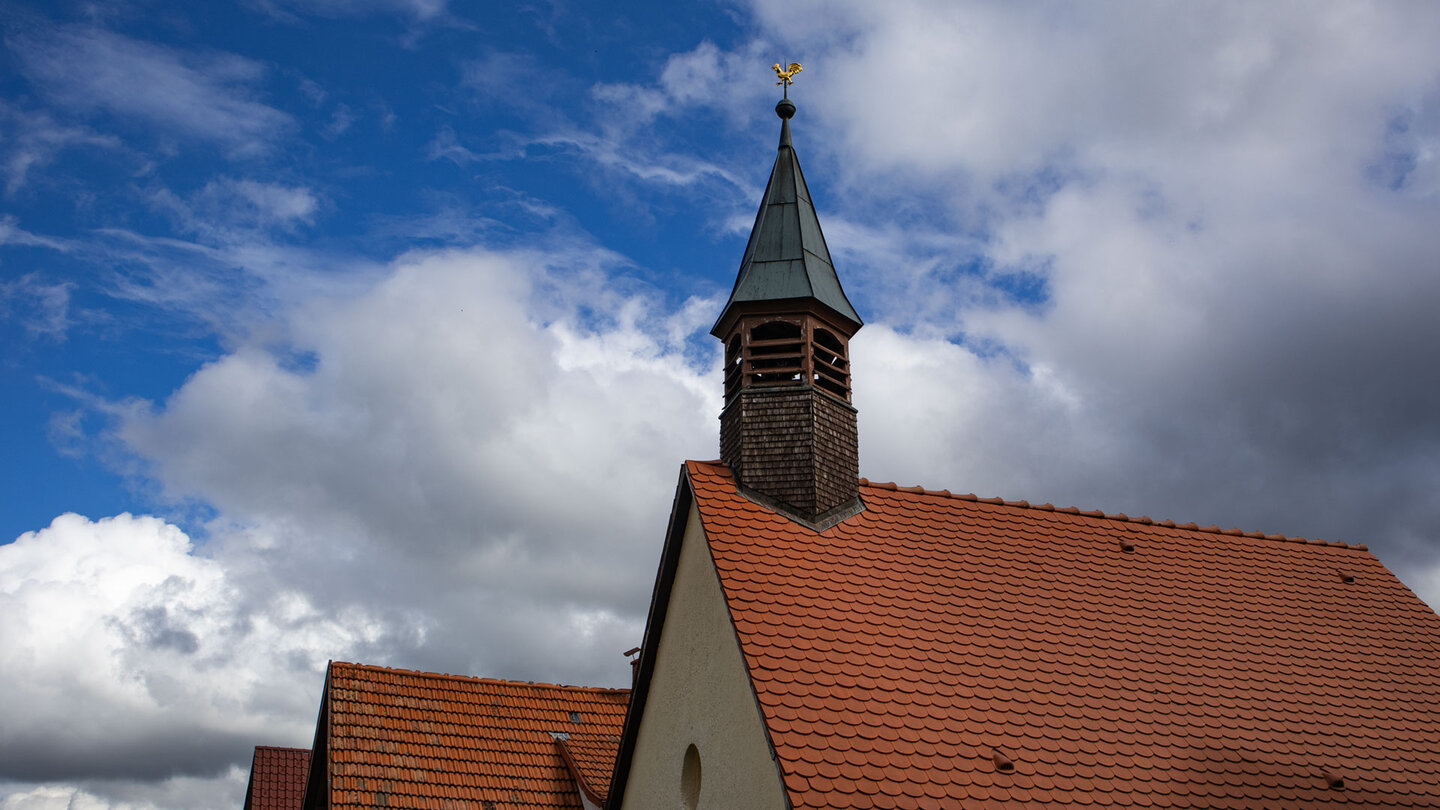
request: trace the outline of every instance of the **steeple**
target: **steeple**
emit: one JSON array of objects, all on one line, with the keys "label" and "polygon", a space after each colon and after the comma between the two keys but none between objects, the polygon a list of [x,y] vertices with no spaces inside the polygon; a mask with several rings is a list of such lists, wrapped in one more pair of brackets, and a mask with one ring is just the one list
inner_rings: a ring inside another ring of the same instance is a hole
[{"label": "steeple", "polygon": [[711,333],[725,342],[725,408],[721,415],[721,459],[729,465],[740,490],[749,497],[820,530],[859,511],[857,414],[852,404],[848,342],[863,324],[843,291],[831,259],[791,140],[790,121],[797,108],[788,98],[788,84],[800,65],[792,62],[787,72],[774,68],[787,92],[775,109],[782,121],[778,153],[729,299]]},{"label": "steeple", "polygon": [[762,199],[731,295],[712,332],[717,338],[722,336],[721,328],[734,307],[740,302],[813,298],[853,325],[852,332],[863,323],[845,296],[834,267],[792,143],[789,124],[796,110],[795,104],[786,98],[777,103],[776,110],[782,121],[778,154]]}]

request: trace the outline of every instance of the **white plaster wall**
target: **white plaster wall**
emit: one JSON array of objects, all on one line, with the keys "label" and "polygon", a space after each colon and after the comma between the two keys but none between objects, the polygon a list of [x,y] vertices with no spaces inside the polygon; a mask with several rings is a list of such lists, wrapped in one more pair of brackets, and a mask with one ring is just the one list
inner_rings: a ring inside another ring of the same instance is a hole
[{"label": "white plaster wall", "polygon": [[677,569],[622,805],[627,810],[665,810],[682,807],[681,776],[686,749],[692,744],[698,749],[702,765],[698,810],[746,808],[784,810],[786,802],[778,770],[772,757],[697,512],[692,504],[684,534]]}]

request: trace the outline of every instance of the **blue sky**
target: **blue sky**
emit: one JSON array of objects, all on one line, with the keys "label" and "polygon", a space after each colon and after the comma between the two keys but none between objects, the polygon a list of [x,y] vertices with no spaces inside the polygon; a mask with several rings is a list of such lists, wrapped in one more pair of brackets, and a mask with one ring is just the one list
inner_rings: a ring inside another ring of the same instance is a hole
[{"label": "blue sky", "polygon": [[[631,5],[612,19],[596,20],[545,7],[461,17],[402,9],[354,15],[319,5],[320,17],[296,16],[285,8],[219,7],[196,15],[123,4],[114,7],[16,10],[7,18],[6,105],[14,139],[6,181],[13,227],[43,238],[6,244],[7,306],[6,442],[31,461],[5,472],[4,534],[12,537],[66,510],[105,514],[149,505],[109,468],[56,453],[47,428],[57,411],[74,411],[74,386],[96,396],[162,398],[256,318],[271,312],[281,279],[256,279],[230,255],[185,255],[201,247],[266,245],[329,282],[352,271],[336,263],[385,261],[406,250],[472,241],[520,243],[558,227],[579,234],[606,234],[606,246],[636,263],[633,274],[673,295],[716,280],[696,265],[718,243],[712,225],[686,215],[680,189],[663,206],[602,186],[571,141],[530,143],[537,127],[579,132],[602,113],[590,92],[596,82],[646,81],[667,54],[693,47],[697,29],[716,42],[739,31],[721,7],[697,9],[682,24],[660,6]],[[198,260],[203,289],[173,289],[171,272]],[[39,290],[64,293],[64,331],[44,320],[57,303]],[[662,128],[694,139],[693,121],[664,121]],[[722,184],[706,196],[739,192]]]},{"label": "blue sky", "polygon": [[198,807],[239,800],[254,744],[308,745],[326,660],[595,685],[623,684],[642,623],[679,461],[717,455],[718,352],[707,332],[732,281],[776,147],[772,62],[800,61],[794,138],[842,283],[867,324],[853,344],[863,475],[879,480],[1366,544],[1424,599],[1440,600],[1440,380],[1435,302],[1440,298],[1440,8],[1429,4],[1041,3],[815,0],[648,4],[462,4],[445,0],[260,0],[228,4],[16,2],[0,10],[0,425],[7,464],[0,465],[0,809]]}]

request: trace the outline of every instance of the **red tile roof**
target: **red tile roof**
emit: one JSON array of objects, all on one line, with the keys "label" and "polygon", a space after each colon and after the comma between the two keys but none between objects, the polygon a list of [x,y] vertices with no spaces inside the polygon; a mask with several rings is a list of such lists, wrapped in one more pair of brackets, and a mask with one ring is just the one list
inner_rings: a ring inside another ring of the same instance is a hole
[{"label": "red tile roof", "polygon": [[619,734],[604,737],[574,737],[557,740],[557,745],[578,786],[594,804],[603,805],[607,795],[619,743]]},{"label": "red tile roof", "polygon": [[[332,810],[350,807],[426,808],[467,807],[483,810],[503,808],[581,808],[576,785],[556,742],[568,739],[586,777],[608,768],[592,761],[608,742],[612,755],[628,703],[628,690],[588,688],[443,675],[335,662],[330,666],[322,717],[328,716],[328,738],[325,744]],[[603,797],[609,773],[589,785]]]},{"label": "red tile roof", "polygon": [[866,511],[822,533],[812,532],[736,494],[727,467],[690,461],[689,479],[793,808],[1091,806],[1178,808],[1440,807],[1440,619],[1363,548],[1243,533],[861,482]]},{"label": "red tile roof", "polygon": [[300,810],[304,794],[305,783],[311,754],[309,749],[257,746],[254,753],[251,772],[244,806],[246,810]]}]

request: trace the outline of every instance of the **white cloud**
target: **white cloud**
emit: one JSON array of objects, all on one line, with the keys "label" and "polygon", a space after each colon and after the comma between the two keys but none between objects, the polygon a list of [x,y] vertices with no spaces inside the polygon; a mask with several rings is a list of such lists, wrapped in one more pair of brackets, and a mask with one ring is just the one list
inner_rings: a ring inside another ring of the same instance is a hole
[{"label": "white cloud", "polygon": [[[636,641],[657,538],[637,526],[661,527],[676,464],[696,438],[708,455],[714,393],[688,365],[676,340],[694,332],[693,310],[677,319],[651,317],[643,299],[605,290],[584,257],[450,253],[406,260],[372,292],[347,301],[323,301],[295,316],[296,350],[314,353],[314,366],[295,367],[287,355],[251,345],[198,372],[160,411],[137,410],[121,429],[133,446],[155,460],[174,495],[201,494],[226,516],[211,526],[224,572],[249,572],[211,613],[222,615],[262,602],[278,617],[289,615],[275,592],[303,593],[301,619],[373,614],[368,644],[351,655],[325,640],[289,631],[284,641],[327,655],[443,670],[591,683],[624,681],[621,652]],[[131,635],[184,650],[190,638],[167,623],[177,611],[161,613],[139,608]],[[313,689],[297,690],[283,677],[255,684],[256,690],[313,703]],[[582,300],[617,316],[597,323],[576,316]],[[249,742],[276,742],[275,731],[250,729]],[[285,656],[284,649],[256,656],[263,681],[267,656]],[[290,714],[304,724],[313,718],[313,706]],[[130,736],[130,744],[153,752],[154,742]],[[215,735],[181,725],[197,741]],[[628,496],[613,497],[618,481]]]},{"label": "white cloud", "polygon": [[42,247],[61,252],[68,252],[72,246],[61,240],[43,236],[36,234],[19,227],[18,218],[12,214],[0,215],[0,246]]},{"label": "white cloud", "polygon": [[255,6],[281,19],[292,20],[294,12],[332,18],[369,15],[375,13],[393,12],[412,17],[421,22],[444,16],[448,5],[448,0],[250,0]]},{"label": "white cloud", "polygon": [[[268,570],[281,586],[306,593],[323,612],[374,602],[391,625],[423,628],[425,636],[393,641],[385,659],[451,671],[595,682],[623,679],[622,651],[636,640],[658,537],[636,527],[662,527],[677,464],[683,456],[713,456],[718,391],[692,365],[686,343],[699,324],[694,306],[673,317],[658,312],[643,291],[623,293],[610,286],[591,253],[494,253],[477,250],[419,255],[401,260],[379,285],[356,297],[318,300],[292,314],[283,348],[251,343],[200,370],[161,407],[133,406],[118,432],[175,498],[201,497],[224,516],[211,530],[227,538],[225,548]],[[582,625],[589,636],[577,640],[569,628]]]},{"label": "white cloud", "polygon": [[599,83],[592,88],[592,96],[614,108],[606,120],[617,127],[642,127],[661,115],[683,115],[705,107],[720,109],[734,122],[742,126],[766,111],[767,77],[774,79],[767,67],[767,47],[761,40],[752,40],[733,52],[723,50],[707,39],[690,51],[670,55],[653,85],[622,83]]},{"label": "white cloud", "polygon": [[236,243],[252,239],[256,231],[273,230],[289,231],[300,225],[312,224],[321,202],[310,188],[226,177],[219,177],[206,183],[203,187],[182,199],[168,190],[157,192],[152,199],[156,205],[174,216],[181,230],[197,234],[211,244]]},{"label": "white cloud", "polygon": [[258,738],[305,745],[312,730],[306,726],[327,656],[343,657],[375,640],[377,623],[362,608],[322,616],[301,591],[266,587],[265,576],[197,551],[182,530],[155,517],[116,516],[95,521],[68,513],[0,548],[0,603],[8,620],[0,628],[0,676],[8,686],[0,696],[0,714],[7,718],[0,750],[4,778],[36,782],[57,779],[211,777],[245,754]]},{"label": "white cloud", "polygon": [[213,194],[219,197],[233,196],[245,204],[246,214],[262,224],[267,223],[311,222],[317,207],[317,199],[309,189],[247,180],[225,180],[208,183],[201,194],[208,195]]},{"label": "white cloud", "polygon": [[143,121],[162,139],[177,135],[217,143],[239,158],[267,152],[273,141],[294,127],[290,116],[255,99],[255,88],[266,71],[260,63],[228,53],[197,54],[133,39],[96,28],[69,27],[6,38],[6,43],[18,54],[25,74],[60,105],[83,111],[100,110]]},{"label": "white cloud", "polygon": [[54,783],[29,784],[0,782],[0,810],[161,810],[165,808],[191,807],[242,806],[248,775],[248,760],[243,768],[237,764],[215,777],[176,777],[144,783],[96,780],[80,784]]},{"label": "white cloud", "polygon": [[524,157],[524,149],[520,147],[513,147],[506,150],[483,153],[477,152],[461,144],[453,129],[447,127],[441,129],[425,148],[425,155],[428,160],[446,159],[460,166],[479,161],[502,159],[520,159]]},{"label": "white cloud", "polygon": [[538,118],[555,118],[555,111],[545,101],[570,80],[566,74],[545,64],[529,53],[488,50],[464,64],[461,70],[461,84],[474,94],[475,99],[483,103],[502,105]]},{"label": "white cloud", "polygon": [[1273,165],[1288,181],[1294,164],[1345,156],[1332,150],[1376,137],[1394,106],[1412,104],[1434,85],[1433,58],[1425,44],[1433,34],[1433,14],[1400,14],[1396,7],[1319,3],[1300,9],[1281,5],[1152,3],[1138,9],[1126,3],[1093,3],[1079,9],[1056,3],[1021,6],[999,3],[954,4],[917,1],[879,7],[861,2],[755,3],[761,17],[815,49],[839,39],[845,45],[808,70],[806,97],[844,123],[847,150],[877,168],[960,169],[987,178],[1041,167],[1052,161],[1094,162],[1110,169],[1161,170],[1203,184]]},{"label": "white cloud", "polygon": [[[1431,371],[1440,331],[1427,311],[1440,294],[1433,258],[1440,250],[1427,150],[1437,137],[1440,13],[1403,13],[1395,6],[1209,4],[1072,4],[812,3],[758,3],[767,30],[784,31],[806,65],[803,132],[835,132],[802,151],[816,192],[817,161],[829,171],[816,197],[847,288],[862,291],[879,323],[856,338],[856,381],[868,469],[910,482],[1370,543],[1399,568],[1437,553],[1432,534],[1440,514],[1420,492],[1440,480],[1432,460],[1440,446],[1440,379]],[[913,402],[895,401],[865,376],[880,367],[885,387],[931,392]],[[1042,296],[1015,296],[1005,288],[1011,271],[1027,272]],[[931,335],[959,338],[969,352],[928,340]]]},{"label": "white cloud", "polygon": [[14,195],[27,184],[35,170],[47,166],[64,150],[80,147],[89,147],[109,151],[121,150],[120,140],[111,135],[102,134],[85,127],[61,125],[46,113],[21,109],[0,101],[0,122],[4,127],[4,146],[3,171],[6,177],[5,188],[7,195]]},{"label": "white cloud", "polygon": [[572,149],[604,169],[638,180],[663,186],[680,187],[691,186],[706,180],[721,180],[742,188],[742,183],[725,168],[711,162],[681,154],[645,154],[637,152],[633,143],[583,132],[569,132],[538,137],[532,140],[531,144]]},{"label": "white cloud", "polygon": [[27,788],[21,787],[8,791],[0,801],[0,810],[107,810],[130,809],[130,805],[112,803],[73,785],[45,784]]},{"label": "white cloud", "polygon": [[[13,280],[0,283],[0,320],[17,319],[29,337],[63,340],[71,324],[70,310],[70,295],[75,285],[69,282],[47,283],[36,273],[28,273]],[[12,243],[4,230],[13,224],[13,218],[0,217],[0,244]]]},{"label": "white cloud", "polygon": [[231,346],[248,338],[253,330],[273,329],[275,315],[293,303],[319,296],[344,296],[366,288],[384,272],[383,264],[350,254],[317,250],[280,241],[305,224],[300,213],[324,203],[305,187],[256,184],[257,200],[247,199],[232,181],[221,180],[185,198],[163,189],[151,195],[150,202],[192,238],[148,235],[120,228],[101,228],[76,245],[76,250],[96,264],[111,270],[94,282],[99,291],[114,298],[141,303],[183,320],[187,328],[199,322]]},{"label": "white cloud", "polygon": [[32,788],[8,791],[0,803],[2,810],[98,810],[111,806],[104,801],[74,786],[66,785],[41,785]]},{"label": "white cloud", "polygon": [[1422,566],[1418,566],[1406,576],[1405,582],[1419,597],[1434,609],[1440,605],[1440,563]]},{"label": "white cloud", "polygon": [[359,115],[353,111],[346,104],[337,104],[331,114],[330,120],[321,130],[321,136],[328,140],[333,140],[347,132],[358,119]]}]

